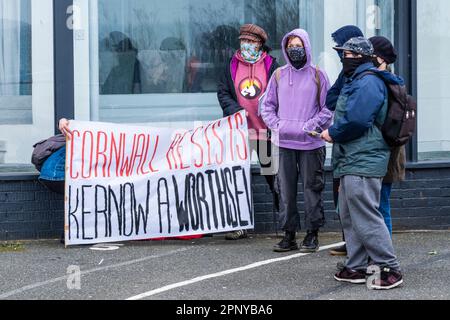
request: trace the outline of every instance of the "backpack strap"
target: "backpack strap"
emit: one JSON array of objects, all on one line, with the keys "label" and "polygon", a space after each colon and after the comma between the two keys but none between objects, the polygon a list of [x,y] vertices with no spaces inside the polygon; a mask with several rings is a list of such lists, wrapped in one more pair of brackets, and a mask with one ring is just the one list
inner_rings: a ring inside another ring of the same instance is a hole
[{"label": "backpack strap", "polygon": [[[272,77],[275,76],[275,80],[277,84],[278,85],[281,78],[281,71],[282,67],[279,67],[273,72]],[[267,92],[265,92],[260,96],[258,106],[258,116],[261,116],[262,110],[262,102],[265,97],[267,94]]]},{"label": "backpack strap", "polygon": [[315,80],[317,87],[317,97],[316,97],[319,107],[320,111],[322,110],[321,101],[321,85],[320,74],[320,70],[318,66],[316,66],[315,69]]},{"label": "backpack strap", "polygon": [[[321,101],[321,89],[322,91],[321,84],[320,73],[320,69],[317,65],[315,68],[315,81],[317,88],[317,92],[316,99],[319,106],[320,111],[322,110]],[[278,84],[281,78],[281,73],[282,67],[275,69],[275,78]]]},{"label": "backpack strap", "polygon": [[275,72],[275,78],[277,82],[277,84],[278,84],[281,78],[281,67],[280,67],[276,69]]},{"label": "backpack strap", "polygon": [[[355,78],[358,80],[359,80],[363,78],[368,75],[373,75],[382,80],[385,85],[387,90],[388,97],[389,99],[389,88],[388,86],[382,77],[377,74],[376,72],[372,71],[369,70],[362,73]],[[375,119],[374,125],[381,131],[383,126],[383,124],[378,123]]]}]

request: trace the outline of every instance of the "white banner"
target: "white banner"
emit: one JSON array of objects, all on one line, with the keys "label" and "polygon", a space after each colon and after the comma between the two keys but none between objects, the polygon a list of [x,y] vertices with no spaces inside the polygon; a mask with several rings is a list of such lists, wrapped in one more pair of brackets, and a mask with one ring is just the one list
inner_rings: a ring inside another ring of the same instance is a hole
[{"label": "white banner", "polygon": [[138,126],[74,121],[70,121],[71,139],[67,141],[65,207],[65,245],[74,245],[206,234],[253,228],[254,224],[251,189],[250,152],[246,115],[238,113],[232,116],[186,131]]}]

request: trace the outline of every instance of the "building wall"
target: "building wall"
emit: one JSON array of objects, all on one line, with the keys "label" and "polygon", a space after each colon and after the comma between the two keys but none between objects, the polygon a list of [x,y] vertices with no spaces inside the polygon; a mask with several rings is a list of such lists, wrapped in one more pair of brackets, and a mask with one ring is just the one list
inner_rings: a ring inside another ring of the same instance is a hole
[{"label": "building wall", "polygon": [[[215,45],[197,40],[204,34],[215,35],[221,40],[226,35],[215,32],[218,26],[238,27],[240,23],[251,22],[262,24],[268,31],[274,56],[280,57],[279,38],[290,29],[299,26],[309,31],[313,46],[314,61],[327,72],[332,82],[341,70],[341,65],[334,50],[331,33],[345,24],[357,24],[368,37],[378,34],[394,39],[394,0],[278,0],[236,0],[225,2],[218,7],[205,0],[191,1],[172,0],[155,4],[142,0],[74,0],[74,6],[65,11],[64,22],[74,30],[74,80],[75,101],[64,105],[75,104],[75,119],[80,120],[133,123],[143,122],[162,127],[190,127],[194,121],[207,121],[219,118],[222,114],[216,98],[214,78],[207,72],[218,59],[210,57]],[[30,92],[22,90],[19,95],[5,94],[1,87],[12,81],[0,81],[0,163],[27,164],[34,143],[51,135],[55,131],[54,104],[63,104],[54,100],[54,84],[53,30],[67,27],[63,25],[53,26],[53,0],[20,0],[22,13],[17,15],[15,10],[1,9],[0,20],[14,21],[15,27],[2,32],[5,43],[21,43],[20,56],[0,54],[0,65],[17,68],[15,61],[27,60],[19,66],[26,71],[26,77],[20,80],[20,86],[31,86]],[[446,53],[450,51],[449,16],[450,4],[448,0],[417,0],[417,68],[419,112],[418,119],[418,141],[419,161],[450,159],[450,138],[446,123],[450,115],[450,97],[446,86],[450,79],[450,63]],[[165,90],[160,88],[137,94],[100,90],[110,70],[120,55],[105,49],[109,32],[120,32],[129,35],[139,50],[138,58],[142,60],[143,76],[148,81],[165,63],[146,64],[152,56],[171,57],[177,68],[165,73],[174,75]],[[198,81],[199,88],[181,89],[180,80],[185,78],[186,60],[200,59],[191,67],[206,72]],[[172,56],[160,47],[164,38],[176,37],[184,41],[188,53],[174,52]],[[260,14],[251,9],[258,5],[266,11]],[[57,111],[66,106],[58,105]]]},{"label": "building wall", "polygon": [[[64,217],[63,197],[49,192],[33,176],[27,179],[19,180],[8,180],[0,178],[0,241],[8,240],[39,239],[55,239],[60,237],[63,231]],[[440,169],[426,168],[412,168],[407,171],[407,180],[395,186],[392,195],[392,211],[394,230],[450,230],[450,167]],[[256,228],[255,233],[273,233],[274,229],[271,197],[264,178],[253,172],[253,190]],[[339,221],[333,207],[331,173],[328,171],[326,188],[324,194],[327,225],[323,231],[340,231]],[[303,195],[299,192],[299,206],[300,210],[303,204]],[[302,213],[302,222],[304,217]]]},{"label": "building wall", "polygon": [[[153,40],[159,43],[166,37],[182,34],[192,56],[201,56],[201,49],[215,49],[202,42],[196,43],[193,36],[203,36],[199,31],[215,35],[219,25],[236,27],[245,22],[262,23],[273,39],[274,55],[280,56],[279,40],[287,30],[300,26],[310,31],[314,52],[314,60],[328,72],[331,82],[336,78],[341,68],[330,34],[344,24],[356,24],[362,28],[368,37],[378,33],[394,39],[394,0],[252,0],[225,2],[218,7],[205,0],[191,1],[172,0],[155,6],[144,0],[74,0],[74,6],[67,11],[67,26],[73,21],[75,73],[74,83],[75,99],[66,105],[75,104],[75,119],[80,120],[95,120],[130,123],[140,121],[154,125],[176,127],[191,126],[194,121],[207,121],[221,117],[221,110],[216,99],[214,81],[205,76],[199,88],[190,91],[159,89],[150,94],[101,94],[102,68],[120,55],[98,48],[110,31],[122,31],[135,37],[142,56],[156,50],[163,56],[168,53],[158,45],[147,43],[150,28],[140,28],[139,17],[148,25],[153,23],[159,31]],[[0,111],[8,110],[0,120],[0,163],[17,164],[28,164],[34,143],[53,134],[55,125],[54,112],[65,108],[54,101],[54,89],[61,85],[53,82],[54,51],[52,34],[55,28],[66,28],[65,24],[53,26],[53,0],[20,0],[24,13],[16,15],[2,7],[0,18],[28,25],[31,35],[26,34],[22,42],[26,45],[30,42],[30,50],[22,52],[20,58],[30,59],[22,67],[25,71],[31,64],[31,79],[21,79],[23,86],[32,80],[31,91],[11,96],[0,90]],[[417,4],[418,93],[419,107],[418,140],[419,160],[450,159],[450,139],[447,123],[450,117],[448,84],[450,65],[446,53],[450,51],[449,16],[450,2],[446,0],[419,0]],[[0,239],[15,238],[40,238],[59,235],[62,224],[62,199],[46,191],[33,177],[21,180],[19,173],[14,180],[0,180]],[[393,192],[394,221],[398,228],[448,228],[449,168],[433,168],[429,167],[412,168],[409,172],[409,181],[399,185]],[[272,229],[272,212],[263,178],[255,176],[254,187],[257,231],[267,231]],[[339,225],[332,206],[331,185],[327,184],[325,195],[329,231],[338,229]],[[206,58],[195,64],[196,68],[209,70],[215,59]],[[261,15],[251,9],[255,4],[264,5],[271,14]],[[16,27],[7,37],[16,37],[24,32]],[[5,66],[18,59],[3,55]],[[146,19],[146,15],[151,18],[157,10],[161,20]],[[379,5],[379,15],[374,14],[374,3]],[[26,112],[25,120],[21,119],[21,112]],[[220,11],[224,14],[204,14]],[[154,74],[151,67],[149,74]]]}]

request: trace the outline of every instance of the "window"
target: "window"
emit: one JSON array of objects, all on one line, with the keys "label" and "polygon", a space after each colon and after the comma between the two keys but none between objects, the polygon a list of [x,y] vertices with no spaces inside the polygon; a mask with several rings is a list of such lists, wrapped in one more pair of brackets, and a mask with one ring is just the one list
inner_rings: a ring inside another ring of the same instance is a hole
[{"label": "window", "polygon": [[0,0],[0,32],[1,36],[0,43],[0,125],[9,124],[28,124],[32,123],[31,99],[32,86],[31,57],[31,10],[30,0]]},{"label": "window", "polygon": [[[188,122],[210,120],[221,117],[222,113],[216,98],[216,81],[219,74],[227,67],[230,57],[239,46],[238,37],[240,24],[255,23],[263,27],[269,35],[269,46],[273,49],[272,54],[283,63],[280,45],[285,33],[299,26],[308,30],[311,36],[315,61],[328,72],[331,80],[336,79],[342,67],[332,47],[331,33],[343,25],[357,24],[370,36],[383,33],[393,39],[393,0],[232,0],[228,1],[184,0],[151,1],[145,0],[75,0],[75,5],[79,6],[81,26],[76,34],[75,47],[75,111],[77,119],[98,121],[136,123],[151,123],[162,126],[181,125]],[[91,62],[86,65],[86,57]],[[83,35],[87,31],[90,37]]]},{"label": "window", "polygon": [[417,2],[418,72],[418,147],[419,161],[440,160],[450,160],[450,135],[448,122],[450,118],[450,93],[448,89],[450,81],[450,61],[448,57],[450,50],[450,15],[450,2],[446,0],[422,0]]},{"label": "window", "polygon": [[[54,131],[53,102],[53,43],[52,32],[53,28],[52,9],[52,0],[41,0],[37,1],[25,0],[0,0],[0,165],[9,164],[29,164],[34,143],[51,135]],[[0,171],[11,171],[10,165],[7,169],[0,167]]]}]

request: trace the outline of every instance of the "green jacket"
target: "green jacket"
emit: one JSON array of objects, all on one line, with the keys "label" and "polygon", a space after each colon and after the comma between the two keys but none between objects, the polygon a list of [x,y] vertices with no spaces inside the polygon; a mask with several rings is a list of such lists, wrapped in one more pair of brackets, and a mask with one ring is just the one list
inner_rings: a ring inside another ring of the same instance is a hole
[{"label": "green jacket", "polygon": [[373,64],[369,63],[359,67],[352,78],[347,79],[337,103],[333,125],[328,132],[334,141],[332,161],[335,179],[348,175],[361,176],[371,178],[382,178],[386,175],[390,154],[390,149],[384,139],[380,129],[386,118],[388,107],[388,98],[386,85],[378,76],[371,74],[364,74],[369,70],[375,72]]}]

